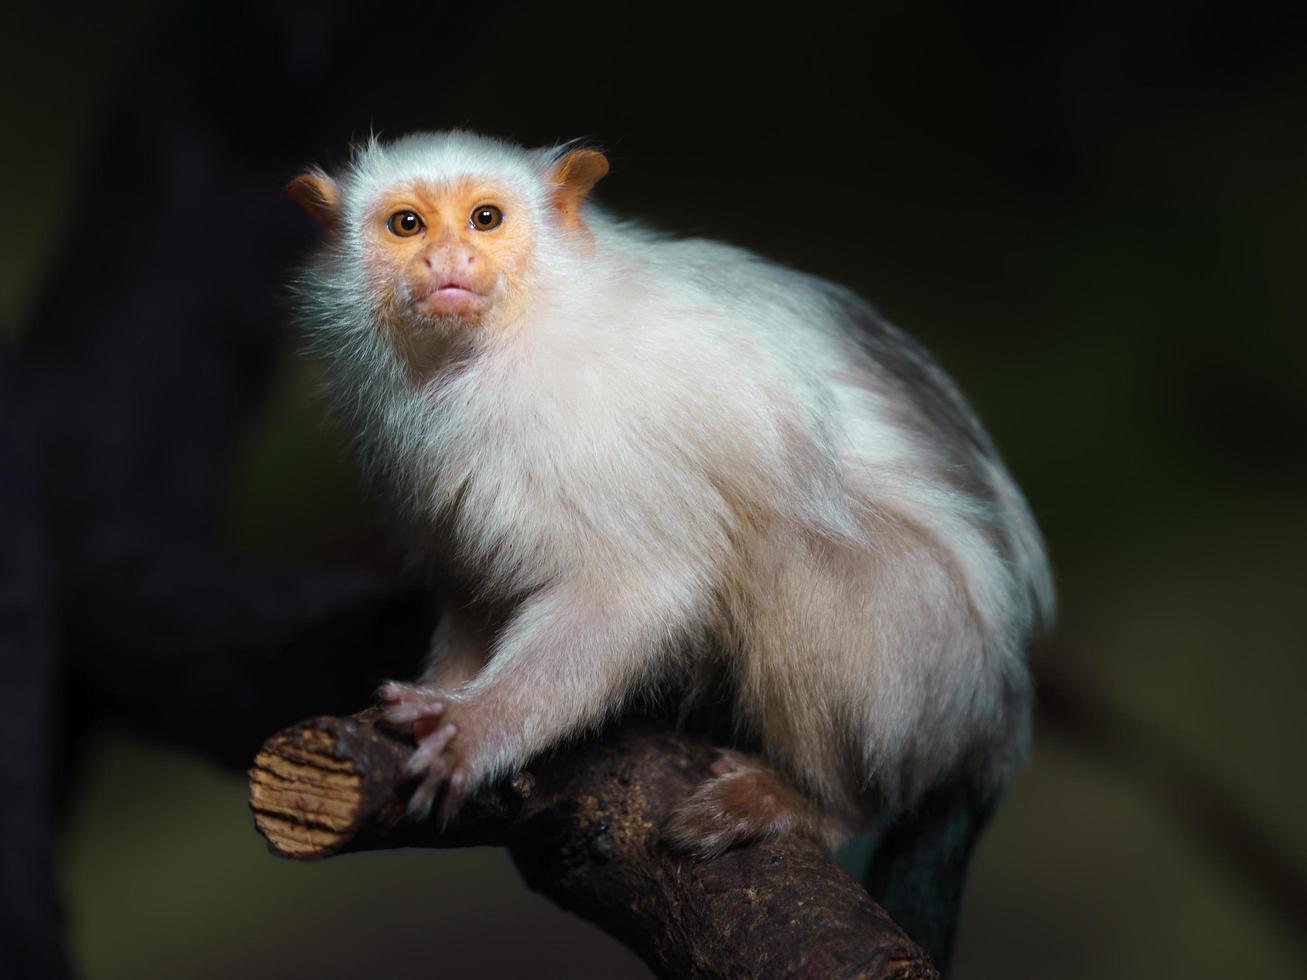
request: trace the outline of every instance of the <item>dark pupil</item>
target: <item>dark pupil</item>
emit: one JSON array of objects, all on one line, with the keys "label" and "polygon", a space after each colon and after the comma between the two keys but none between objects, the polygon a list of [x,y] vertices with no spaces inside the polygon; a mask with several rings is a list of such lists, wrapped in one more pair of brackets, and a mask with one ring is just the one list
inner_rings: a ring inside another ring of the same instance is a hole
[{"label": "dark pupil", "polygon": [[490,224],[493,219],[493,212],[489,209],[482,209],[478,212],[477,219],[478,223],[484,225]]},{"label": "dark pupil", "polygon": [[415,229],[417,222],[416,214],[411,213],[404,213],[400,219],[400,225],[403,231],[411,231]]}]

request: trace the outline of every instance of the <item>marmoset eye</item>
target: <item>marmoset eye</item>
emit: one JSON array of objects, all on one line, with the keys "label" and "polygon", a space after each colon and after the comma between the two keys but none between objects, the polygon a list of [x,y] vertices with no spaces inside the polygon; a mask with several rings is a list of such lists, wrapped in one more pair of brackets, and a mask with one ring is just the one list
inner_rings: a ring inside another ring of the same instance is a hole
[{"label": "marmoset eye", "polygon": [[499,226],[503,220],[503,213],[498,207],[491,205],[483,205],[473,210],[470,219],[471,226],[476,230],[487,231]]},{"label": "marmoset eye", "polygon": [[424,226],[421,218],[416,212],[409,210],[395,212],[388,220],[387,227],[390,232],[400,237],[410,237],[417,234]]}]

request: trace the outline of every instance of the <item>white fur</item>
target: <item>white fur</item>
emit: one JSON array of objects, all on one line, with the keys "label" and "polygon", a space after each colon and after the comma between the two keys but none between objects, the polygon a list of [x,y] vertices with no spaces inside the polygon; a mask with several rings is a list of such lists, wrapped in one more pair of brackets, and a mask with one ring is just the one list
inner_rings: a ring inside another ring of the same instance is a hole
[{"label": "white fur", "polygon": [[[366,146],[342,181],[345,220],[341,239],[302,284],[306,323],[333,361],[337,400],[359,425],[364,459],[395,490],[408,516],[427,525],[452,515],[454,545],[486,596],[521,599],[485,668],[463,695],[495,698],[514,717],[493,757],[483,760],[487,776],[522,763],[529,754],[597,722],[659,675],[696,675],[695,657],[722,656],[734,680],[736,721],[807,791],[836,809],[857,812],[868,788],[905,802],[965,764],[998,786],[1024,749],[1029,712],[1024,647],[1033,628],[1052,614],[1052,590],[1042,543],[1023,499],[950,381],[908,340],[886,326],[878,349],[903,355],[897,376],[851,322],[874,314],[841,288],[716,242],[665,238],[586,205],[593,250],[560,226],[549,204],[556,150],[532,151],[469,134],[440,134]],[[415,385],[377,327],[376,290],[366,274],[360,221],[386,190],[417,178],[435,180],[463,175],[491,176],[519,194],[535,234],[526,309],[515,322],[472,329],[445,368]],[[955,421],[933,429],[925,402]]]}]

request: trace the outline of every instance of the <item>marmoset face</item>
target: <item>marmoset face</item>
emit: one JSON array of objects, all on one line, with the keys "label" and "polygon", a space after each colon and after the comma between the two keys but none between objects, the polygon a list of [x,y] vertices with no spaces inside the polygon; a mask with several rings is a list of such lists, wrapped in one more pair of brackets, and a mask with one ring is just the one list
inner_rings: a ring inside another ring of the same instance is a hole
[{"label": "marmoset face", "polygon": [[363,239],[368,276],[382,307],[402,330],[453,328],[471,329],[509,320],[518,308],[534,239],[530,209],[510,188],[493,181],[471,177],[437,182],[416,181],[390,189],[366,210],[359,232]]},{"label": "marmoset face", "polygon": [[288,194],[323,225],[330,243],[325,261],[345,289],[332,295],[344,305],[336,308],[335,326],[364,323],[381,334],[410,371],[415,382],[423,383],[465,342],[483,343],[520,319],[528,305],[542,254],[593,247],[593,239],[581,220],[580,209],[591,188],[608,170],[607,160],[597,151],[489,153],[483,137],[452,137],[436,145],[419,137],[384,149],[373,141],[340,183],[322,170],[309,171],[289,183]]}]

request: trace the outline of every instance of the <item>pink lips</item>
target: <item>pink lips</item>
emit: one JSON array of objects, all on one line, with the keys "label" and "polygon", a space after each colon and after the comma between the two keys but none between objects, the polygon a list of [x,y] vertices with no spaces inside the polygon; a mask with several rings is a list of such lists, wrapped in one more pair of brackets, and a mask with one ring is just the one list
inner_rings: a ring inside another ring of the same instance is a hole
[{"label": "pink lips", "polygon": [[414,303],[414,309],[428,315],[462,315],[478,311],[485,302],[487,297],[452,278],[444,281],[426,293]]},{"label": "pink lips", "polygon": [[427,295],[445,298],[458,298],[479,296],[479,294],[463,286],[453,283],[447,283],[442,285]]}]

